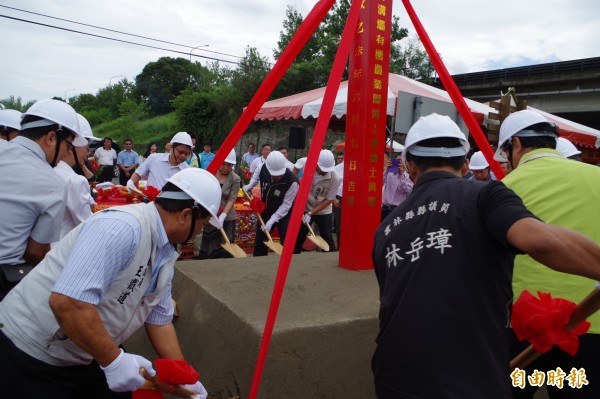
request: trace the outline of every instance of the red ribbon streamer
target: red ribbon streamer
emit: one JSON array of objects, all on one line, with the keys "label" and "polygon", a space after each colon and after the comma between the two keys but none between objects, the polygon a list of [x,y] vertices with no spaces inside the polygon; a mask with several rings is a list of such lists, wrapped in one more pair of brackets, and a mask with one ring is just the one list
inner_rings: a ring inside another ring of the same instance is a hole
[{"label": "red ribbon streamer", "polygon": [[[298,193],[293,206],[285,242],[280,260],[263,335],[251,388],[249,399],[255,399],[257,395],[261,377],[284,288],[305,205],[310,191],[317,162],[324,141],[338,89],[340,84],[351,47],[353,34],[358,22],[361,2],[353,1],[337,52],[328,82],[312,139]],[[296,35],[300,34],[301,26]]]},{"label": "red ribbon streamer", "polygon": [[402,0],[408,14],[440,78],[445,88],[449,94],[454,104],[486,159],[496,177],[500,180],[506,176],[500,165],[497,161],[493,159],[494,153],[491,148],[481,129],[467,105],[461,93],[446,68],[418,17],[409,0]]},{"label": "red ribbon streamer", "polygon": [[538,292],[538,298],[525,289],[513,306],[511,321],[514,332],[519,340],[528,340],[537,352],[545,353],[555,345],[572,356],[576,354],[579,344],[578,335],[582,335],[589,330],[591,323],[584,321],[571,330],[566,330],[572,314],[577,305],[573,302],[560,298],[553,298],[551,294]]}]

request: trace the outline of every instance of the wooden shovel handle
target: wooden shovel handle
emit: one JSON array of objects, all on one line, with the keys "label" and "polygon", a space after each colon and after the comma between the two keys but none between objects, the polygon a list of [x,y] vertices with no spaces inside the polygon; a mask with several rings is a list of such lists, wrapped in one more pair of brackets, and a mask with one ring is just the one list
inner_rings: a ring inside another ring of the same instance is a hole
[{"label": "wooden shovel handle", "polygon": [[[570,330],[574,328],[589,317],[595,313],[600,309],[600,289],[594,289],[589,295],[580,302],[574,310],[566,329]],[[510,370],[513,370],[517,367],[523,369],[536,359],[542,355],[542,354],[538,352],[530,345],[512,360],[510,364]]]},{"label": "wooden shovel handle", "polygon": [[223,237],[228,245],[232,244],[231,243],[228,238],[226,233],[223,228],[221,228],[219,229]]},{"label": "wooden shovel handle", "polygon": [[[260,222],[263,227],[265,226],[265,223],[261,216],[259,212],[255,212]],[[252,194],[242,189],[242,190],[247,198],[248,198],[251,202],[253,198]],[[273,242],[272,238],[269,231],[265,229],[264,231],[268,239],[268,241]]]}]

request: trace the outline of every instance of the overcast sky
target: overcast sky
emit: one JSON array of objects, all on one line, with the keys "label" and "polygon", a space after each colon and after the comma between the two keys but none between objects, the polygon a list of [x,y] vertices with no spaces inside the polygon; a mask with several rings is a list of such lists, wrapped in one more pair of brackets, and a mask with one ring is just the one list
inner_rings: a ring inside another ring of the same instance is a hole
[{"label": "overcast sky", "polygon": [[[188,58],[193,47],[208,44],[207,49],[193,49],[193,54],[233,61],[237,58],[213,52],[242,56],[247,46],[256,47],[261,55],[271,58],[281,30],[287,5],[293,5],[305,17],[317,0],[7,0],[0,0],[0,6],[6,6],[184,45],[178,46],[115,33],[0,7],[0,15],[7,16],[183,52],[179,54],[64,31],[0,17],[0,37],[2,56],[0,64],[0,100],[10,95],[21,96],[24,101],[89,93],[96,94],[99,89],[124,77],[133,81],[146,64],[164,56]],[[413,0],[412,4],[451,73],[462,73],[600,56],[599,33],[600,0],[506,0],[500,1],[450,0]],[[400,0],[394,0],[394,14],[400,16],[400,24],[414,34],[414,30]],[[205,59],[193,57],[204,64]]]}]

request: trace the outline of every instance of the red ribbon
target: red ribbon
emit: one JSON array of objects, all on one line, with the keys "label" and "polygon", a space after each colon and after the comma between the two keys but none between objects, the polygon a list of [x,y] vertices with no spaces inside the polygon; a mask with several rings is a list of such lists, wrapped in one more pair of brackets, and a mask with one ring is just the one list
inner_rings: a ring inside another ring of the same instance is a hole
[{"label": "red ribbon", "polygon": [[266,205],[261,199],[257,197],[253,197],[251,201],[250,202],[250,206],[254,212],[260,214],[264,213],[266,209]]},{"label": "red ribbon", "polygon": [[152,186],[146,186],[146,187],[142,192],[150,201],[154,201],[160,192],[156,187]]},{"label": "red ribbon", "polygon": [[[185,360],[165,359],[155,359],[154,364],[159,381],[164,384],[174,385],[193,384],[197,382],[199,378],[199,373],[190,365]],[[133,392],[132,399],[164,399],[163,392],[146,389],[141,389]]]},{"label": "red ribbon", "polygon": [[525,290],[513,305],[511,324],[516,335],[519,340],[527,339],[537,352],[545,353],[555,345],[572,356],[577,352],[579,344],[578,336],[583,334],[589,330],[591,323],[584,321],[571,330],[566,329],[576,305],[574,302],[560,298],[553,298],[550,293],[538,292],[539,299],[526,290]]}]

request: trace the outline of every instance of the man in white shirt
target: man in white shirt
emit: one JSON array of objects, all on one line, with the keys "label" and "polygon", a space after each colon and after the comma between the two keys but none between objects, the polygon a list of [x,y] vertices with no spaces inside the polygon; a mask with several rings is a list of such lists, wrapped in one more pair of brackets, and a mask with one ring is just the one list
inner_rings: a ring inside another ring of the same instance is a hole
[{"label": "man in white shirt", "polygon": [[179,171],[190,167],[186,162],[192,152],[193,147],[192,140],[189,134],[185,132],[180,132],[175,134],[171,141],[171,153],[158,153],[150,155],[139,167],[132,175],[130,180],[127,181],[127,186],[135,188],[141,179],[147,179],[147,186],[152,186],[160,190],[170,177]]},{"label": "man in white shirt", "polygon": [[117,156],[116,151],[112,148],[112,144],[113,140],[109,137],[105,137],[103,141],[103,147],[99,147],[94,153],[94,157],[99,164],[101,169],[103,168],[102,172],[98,178],[97,182],[112,182],[114,175],[114,165],[116,164]]},{"label": "man in white shirt", "polygon": [[266,161],[267,157],[272,150],[272,146],[268,143],[264,143],[266,144],[263,144],[261,152],[262,156],[255,159],[250,165],[250,173],[254,174],[258,168],[259,169]]}]

